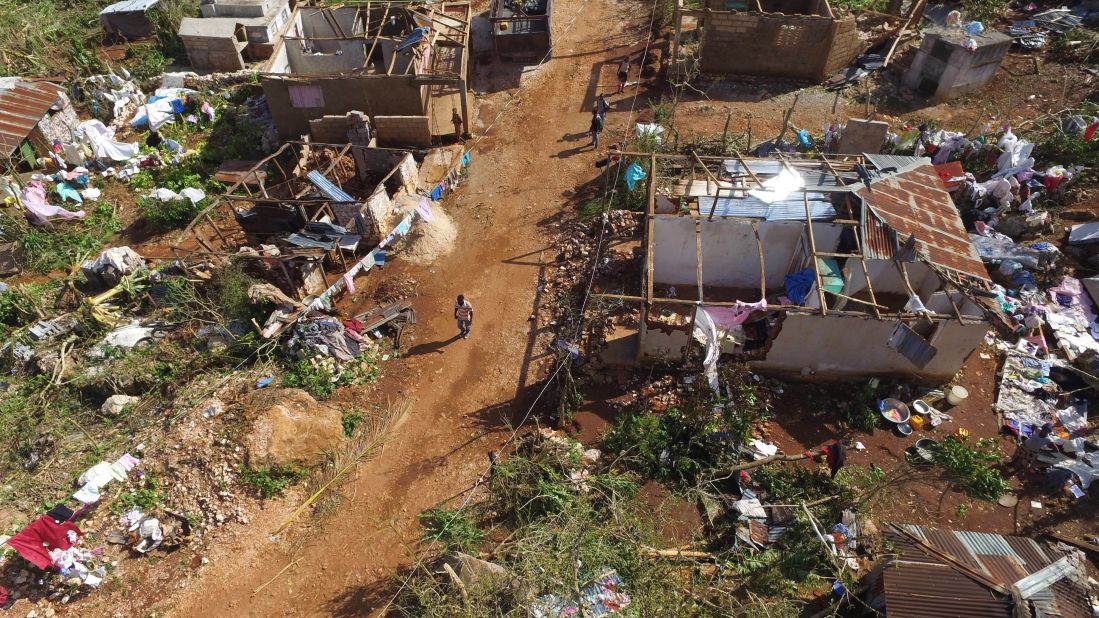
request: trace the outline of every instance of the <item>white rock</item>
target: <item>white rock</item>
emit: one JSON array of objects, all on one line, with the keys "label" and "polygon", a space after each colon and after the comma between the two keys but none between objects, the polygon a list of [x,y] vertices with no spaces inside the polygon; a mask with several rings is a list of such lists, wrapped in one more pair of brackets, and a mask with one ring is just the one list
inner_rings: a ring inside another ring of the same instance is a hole
[{"label": "white rock", "polygon": [[102,405],[100,410],[103,415],[112,416],[116,416],[122,413],[127,406],[134,405],[140,401],[140,397],[124,395],[111,395]]}]

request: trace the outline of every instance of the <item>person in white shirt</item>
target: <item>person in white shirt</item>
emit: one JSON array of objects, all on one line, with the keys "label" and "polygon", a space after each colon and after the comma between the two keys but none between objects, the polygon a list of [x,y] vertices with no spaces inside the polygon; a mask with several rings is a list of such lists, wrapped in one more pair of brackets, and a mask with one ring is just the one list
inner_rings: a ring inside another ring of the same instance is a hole
[{"label": "person in white shirt", "polygon": [[454,309],[454,316],[457,321],[460,337],[468,339],[473,319],[473,307],[467,300],[466,302],[464,295],[459,294],[457,297]]}]

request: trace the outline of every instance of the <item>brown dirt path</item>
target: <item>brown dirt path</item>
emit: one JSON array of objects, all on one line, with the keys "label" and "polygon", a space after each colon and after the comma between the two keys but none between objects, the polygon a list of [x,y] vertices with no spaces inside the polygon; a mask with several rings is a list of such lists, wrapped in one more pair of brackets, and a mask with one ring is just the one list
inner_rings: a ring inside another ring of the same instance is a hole
[{"label": "brown dirt path", "polygon": [[[419,533],[416,514],[471,487],[487,464],[486,451],[497,448],[507,435],[506,420],[524,412],[538,389],[529,386],[543,374],[544,350],[537,342],[539,326],[528,320],[535,302],[540,255],[551,262],[558,251],[544,242],[544,227],[571,206],[566,196],[596,174],[590,149],[579,152],[589,120],[590,94],[596,87],[613,92],[613,68],[601,65],[639,37],[625,34],[636,26],[611,17],[635,13],[606,1],[587,3],[570,31],[563,31],[584,0],[565,0],[554,5],[558,29],[555,59],[524,79],[519,102],[501,117],[474,155],[467,182],[445,202],[459,229],[459,249],[439,263],[413,273],[421,283],[415,303],[419,318],[415,344],[406,359],[386,370],[409,376],[404,393],[416,401],[411,415],[397,431],[380,458],[361,467],[357,478],[346,486],[338,515],[301,526],[292,539],[272,540],[269,536],[293,505],[284,503],[257,516],[248,530],[214,546],[201,576],[158,605],[175,616],[368,615],[389,601],[381,587],[391,570],[408,563]],[[451,309],[455,293],[463,291],[475,307],[476,319],[470,340],[455,340]],[[510,95],[505,91],[490,95],[481,108],[482,123],[488,124]],[[610,130],[624,126],[629,108],[627,97],[612,97],[612,104],[622,100],[607,120]],[[251,592],[293,561],[294,565],[257,595]]]}]

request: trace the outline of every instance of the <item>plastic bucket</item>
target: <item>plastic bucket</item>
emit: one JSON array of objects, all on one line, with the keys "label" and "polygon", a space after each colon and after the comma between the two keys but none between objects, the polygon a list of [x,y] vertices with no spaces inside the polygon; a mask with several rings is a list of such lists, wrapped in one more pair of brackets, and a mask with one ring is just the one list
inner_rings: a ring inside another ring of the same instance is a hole
[{"label": "plastic bucket", "polygon": [[961,386],[953,386],[947,394],[947,402],[952,406],[959,406],[968,396],[968,390]]}]

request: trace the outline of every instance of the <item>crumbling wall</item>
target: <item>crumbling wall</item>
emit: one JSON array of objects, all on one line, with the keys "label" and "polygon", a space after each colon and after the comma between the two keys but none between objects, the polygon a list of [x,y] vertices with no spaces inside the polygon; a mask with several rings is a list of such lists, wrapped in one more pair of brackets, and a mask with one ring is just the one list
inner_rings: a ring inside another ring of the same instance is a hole
[{"label": "crumbling wall", "polygon": [[[328,115],[342,115],[354,110],[364,111],[375,123],[378,115],[386,116],[423,114],[426,110],[424,95],[421,87],[414,76],[358,76],[354,75],[320,76],[305,78],[291,78],[274,75],[263,75],[261,82],[276,127],[282,139],[294,139],[309,132],[309,121]],[[294,86],[311,86],[317,89],[308,102],[309,106],[301,106],[302,100],[292,101],[290,90]]]},{"label": "crumbling wall", "polygon": [[815,15],[788,15],[777,13],[709,11],[705,17],[700,54],[700,68],[705,73],[751,75],[794,78],[819,81],[851,62],[862,50],[853,16],[837,19]]},{"label": "crumbling wall", "polygon": [[374,117],[375,126],[377,131],[378,145],[383,146],[401,146],[403,145],[429,147],[432,139],[428,116],[379,116]]},{"label": "crumbling wall", "polygon": [[790,313],[786,318],[765,359],[749,363],[754,369],[794,374],[808,367],[820,377],[891,375],[941,380],[950,379],[962,366],[967,356],[981,344],[989,327],[987,323],[963,324],[954,319],[945,322],[933,343],[939,352],[922,371],[897,352],[889,348],[887,343],[898,322],[891,320],[879,320],[873,317],[843,316],[832,314],[824,316]]}]

